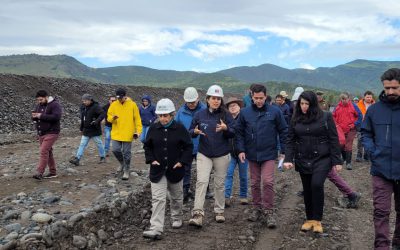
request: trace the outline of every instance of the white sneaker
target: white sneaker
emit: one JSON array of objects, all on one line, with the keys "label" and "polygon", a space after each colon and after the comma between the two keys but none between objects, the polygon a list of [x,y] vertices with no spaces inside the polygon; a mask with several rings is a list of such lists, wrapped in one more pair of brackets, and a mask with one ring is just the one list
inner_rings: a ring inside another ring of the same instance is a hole
[{"label": "white sneaker", "polygon": [[183,220],[175,220],[177,221],[173,221],[172,226],[173,229],[177,229],[181,228],[183,224],[182,221]]},{"label": "white sneaker", "polygon": [[158,231],[154,230],[148,230],[143,232],[143,237],[146,238],[155,240],[159,240],[162,239],[162,233]]}]

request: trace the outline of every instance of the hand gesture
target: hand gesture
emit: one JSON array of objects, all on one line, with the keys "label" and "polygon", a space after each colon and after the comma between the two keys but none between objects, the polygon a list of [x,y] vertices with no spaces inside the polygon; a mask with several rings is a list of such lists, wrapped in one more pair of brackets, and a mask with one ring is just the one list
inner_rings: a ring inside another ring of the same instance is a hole
[{"label": "hand gesture", "polygon": [[160,166],[160,163],[159,162],[155,160],[156,161],[154,161],[150,164],[153,165]]},{"label": "hand gesture", "polygon": [[173,169],[180,168],[182,167],[182,164],[180,162],[176,163],[173,167]]},{"label": "hand gesture", "polygon": [[220,123],[218,124],[217,124],[216,128],[216,132],[218,132],[222,131],[227,130],[227,126],[222,119],[220,119]]},{"label": "hand gesture", "polygon": [[294,167],[293,163],[288,162],[284,162],[286,163],[283,163],[283,167],[288,170]]},{"label": "hand gesture", "polygon": [[240,163],[244,163],[246,159],[246,156],[244,152],[240,153],[239,152],[238,158],[239,156],[239,160],[242,162]]},{"label": "hand gesture", "polygon": [[197,124],[196,127],[194,129],[194,134],[199,135],[207,136],[206,135],[206,134],[199,129]]}]

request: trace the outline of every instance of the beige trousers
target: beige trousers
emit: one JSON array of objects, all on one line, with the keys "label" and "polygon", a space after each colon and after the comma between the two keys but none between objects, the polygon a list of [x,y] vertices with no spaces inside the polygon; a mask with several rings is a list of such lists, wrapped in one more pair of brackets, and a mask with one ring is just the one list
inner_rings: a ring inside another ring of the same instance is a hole
[{"label": "beige trousers", "polygon": [[214,212],[217,213],[223,213],[225,206],[225,179],[227,171],[228,166],[231,158],[230,154],[223,156],[215,158],[209,158],[199,152],[197,155],[197,176],[195,198],[194,207],[193,212],[199,212],[204,215],[204,207],[205,197],[210,176],[213,166],[214,168]]},{"label": "beige trousers", "polygon": [[173,221],[182,220],[183,188],[182,180],[177,183],[170,183],[164,175],[161,180],[157,183],[151,183],[152,201],[152,215],[150,221],[150,230],[155,230],[161,232],[163,232],[165,216],[166,200],[168,191],[169,195],[170,202],[171,220]]}]

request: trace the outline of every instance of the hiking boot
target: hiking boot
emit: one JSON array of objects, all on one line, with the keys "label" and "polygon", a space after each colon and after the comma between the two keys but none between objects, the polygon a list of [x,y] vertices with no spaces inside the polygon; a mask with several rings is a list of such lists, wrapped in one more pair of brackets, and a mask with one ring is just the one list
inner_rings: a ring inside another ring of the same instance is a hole
[{"label": "hiking boot", "polygon": [[348,202],[347,208],[356,208],[358,207],[358,203],[361,197],[361,194],[355,192],[348,196],[349,204]]},{"label": "hiking boot", "polygon": [[129,171],[127,170],[125,170],[121,179],[124,180],[128,180],[129,178]]},{"label": "hiking boot", "polygon": [[69,162],[74,165],[77,166],[81,165],[80,164],[80,160],[76,157],[72,157],[74,158],[71,158]]},{"label": "hiking boot", "polygon": [[356,160],[356,162],[362,162],[362,158],[361,157],[357,157]]},{"label": "hiking boot", "polygon": [[239,200],[241,205],[248,205],[249,204],[249,200],[246,198],[240,198],[240,200]]},{"label": "hiking boot", "polygon": [[57,174],[49,173],[43,176],[44,179],[49,179],[58,177],[58,175]]},{"label": "hiking boot", "polygon": [[210,199],[214,198],[214,193],[209,191],[208,190],[205,197],[206,199]]},{"label": "hiking boot", "polygon": [[143,237],[146,238],[155,240],[159,240],[162,239],[162,233],[158,231],[154,230],[148,230],[143,232]]},{"label": "hiking boot", "polygon": [[193,198],[193,195],[190,189],[184,189],[183,200],[184,204],[185,203],[189,202],[190,198]]},{"label": "hiking boot", "polygon": [[254,208],[251,212],[248,218],[247,219],[248,221],[255,222],[259,220],[260,218],[260,210],[258,208]]},{"label": "hiking boot", "polygon": [[308,220],[302,225],[301,230],[302,231],[309,231],[313,228],[314,222],[313,220]]},{"label": "hiking boot", "polygon": [[181,228],[183,224],[182,221],[183,220],[175,220],[174,222],[173,220],[172,227],[173,229],[177,229]]},{"label": "hiking boot", "polygon": [[37,180],[42,180],[43,179],[43,175],[41,174],[36,174],[31,177]]},{"label": "hiking boot", "polygon": [[106,163],[106,158],[104,157],[100,157],[99,164]]},{"label": "hiking boot", "polygon": [[203,216],[201,212],[194,212],[193,216],[192,217],[189,221],[189,225],[200,227],[202,227],[203,223]]},{"label": "hiking boot", "polygon": [[230,198],[225,198],[225,208],[231,207],[232,203],[232,199]]},{"label": "hiking boot", "polygon": [[316,233],[323,233],[323,228],[321,222],[322,221],[317,221],[315,220],[313,224],[313,232]]},{"label": "hiking boot", "polygon": [[273,210],[271,209],[267,210],[265,210],[264,213],[265,221],[267,225],[268,228],[272,229],[276,228],[277,224],[276,226],[277,223],[275,218],[275,214]]},{"label": "hiking boot", "polygon": [[223,223],[225,222],[225,218],[223,213],[216,213],[215,218],[216,222],[219,223]]},{"label": "hiking boot", "polygon": [[351,162],[352,156],[352,151],[347,151],[346,154],[346,169],[348,170],[352,170],[352,166]]},{"label": "hiking boot", "polygon": [[302,189],[301,191],[299,191],[295,194],[300,197],[304,197],[304,192]]}]

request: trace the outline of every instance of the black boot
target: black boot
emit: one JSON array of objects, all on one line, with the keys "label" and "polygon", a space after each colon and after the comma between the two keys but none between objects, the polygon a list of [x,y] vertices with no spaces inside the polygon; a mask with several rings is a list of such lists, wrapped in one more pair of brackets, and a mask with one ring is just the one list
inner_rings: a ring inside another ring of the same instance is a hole
[{"label": "black boot", "polygon": [[346,151],[343,150],[341,151],[343,162],[344,165],[346,161]]},{"label": "black boot", "polygon": [[356,162],[362,162],[362,153],[363,152],[359,151],[358,150],[356,158]]},{"label": "black boot", "polygon": [[352,170],[352,166],[351,162],[352,156],[352,151],[347,151],[346,154],[346,169],[348,170]]}]

